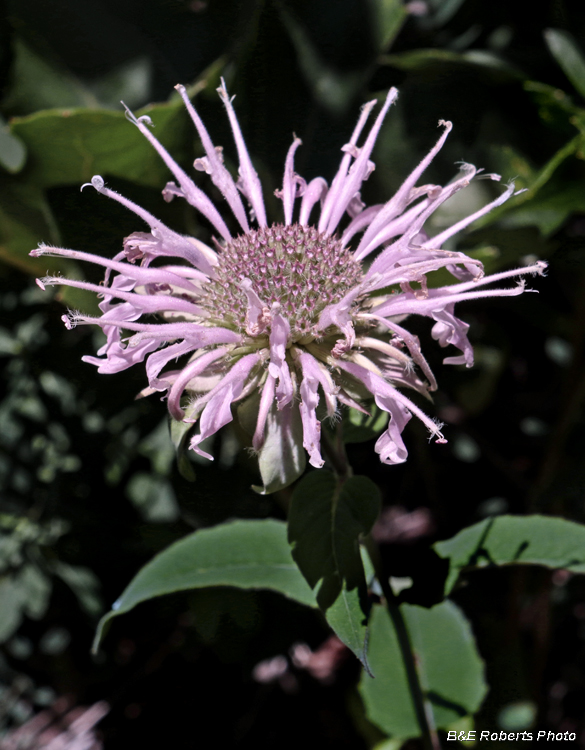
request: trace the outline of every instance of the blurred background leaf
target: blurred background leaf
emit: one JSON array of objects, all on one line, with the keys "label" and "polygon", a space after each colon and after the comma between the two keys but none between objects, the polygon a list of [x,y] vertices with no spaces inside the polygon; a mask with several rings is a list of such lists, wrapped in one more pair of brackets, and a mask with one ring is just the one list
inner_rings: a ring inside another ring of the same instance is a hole
[{"label": "blurred background leaf", "polygon": [[558,29],[546,29],[544,32],[545,41],[552,55],[576,90],[585,98],[585,56],[579,47],[575,39],[569,32]]}]

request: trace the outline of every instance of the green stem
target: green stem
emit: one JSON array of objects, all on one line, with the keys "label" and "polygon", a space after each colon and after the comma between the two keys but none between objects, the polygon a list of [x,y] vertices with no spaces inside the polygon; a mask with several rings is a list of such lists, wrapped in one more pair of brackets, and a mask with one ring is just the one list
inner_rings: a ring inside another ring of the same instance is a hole
[{"label": "green stem", "polygon": [[321,435],[321,446],[325,455],[338,477],[343,481],[352,476],[353,472],[347,456],[341,433],[341,427],[339,424],[333,440],[324,428]]},{"label": "green stem", "polygon": [[396,598],[389,581],[389,577],[384,571],[378,547],[370,535],[364,539],[366,548],[382,590],[389,615],[395,629],[413,704],[423,743],[426,750],[440,750],[440,744],[434,724],[432,708],[425,698],[417,671],[415,658],[406,624]]},{"label": "green stem", "polygon": [[[390,618],[395,628],[410,691],[425,750],[441,750],[437,733],[434,724],[434,719],[430,703],[425,699],[417,671],[415,659],[407,627],[389,582],[389,576],[384,573],[382,562],[378,547],[369,534],[364,541],[378,580],[381,586]],[[333,469],[342,481],[352,476],[353,472],[347,456],[342,436],[341,425],[339,423],[333,441],[324,429],[321,436],[321,443],[323,450]]]}]

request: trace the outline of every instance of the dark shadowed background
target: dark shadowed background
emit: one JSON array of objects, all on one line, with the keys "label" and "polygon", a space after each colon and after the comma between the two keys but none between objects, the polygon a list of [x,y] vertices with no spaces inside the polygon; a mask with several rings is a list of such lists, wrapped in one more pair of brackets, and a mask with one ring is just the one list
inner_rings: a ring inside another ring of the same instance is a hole
[{"label": "dark shadowed background", "polygon": [[[439,0],[402,4],[395,0],[3,0],[0,31],[0,340],[3,391],[0,412],[0,736],[58,698],[68,707],[106,700],[112,708],[100,729],[107,750],[135,747],[297,748],[312,737],[324,748],[373,748],[381,735],[364,717],[355,688],[358,661],[337,656],[326,680],[291,665],[284,680],[260,681],[254,667],[304,641],[315,651],[330,635],[316,613],[270,593],[215,588],[151,601],[114,623],[98,658],[88,653],[97,620],[142,565],[166,545],[193,530],[231,518],[283,517],[288,495],[260,497],[249,488],[257,479],[253,464],[228,431],[217,441],[215,463],[193,463],[196,482],[181,476],[168,435],[166,406],[156,398],[133,400],[146,383],[142,368],[104,377],[80,358],[95,351],[97,335],[87,327],[66,332],[60,320],[65,305],[91,310],[91,297],[42,293],[33,283],[51,261],[27,257],[40,240],[113,257],[125,236],[143,227],[120,206],[80,186],[96,173],[175,228],[209,241],[211,229],[186,206],[161,200],[167,172],[121,113],[120,99],[135,110],[153,102],[157,134],[187,170],[201,149],[172,88],[178,82],[194,86],[198,110],[231,167],[235,155],[225,114],[215,90],[224,75],[274,220],[282,219],[273,192],[281,183],[284,158],[294,132],[304,141],[295,165],[302,176],[332,178],[362,103],[396,85],[401,93],[385,124],[373,155],[377,166],[363,192],[368,203],[386,201],[435,140],[438,119],[453,120],[454,131],[424,180],[446,183],[463,159],[528,189],[458,242],[494,271],[536,256],[550,261],[549,277],[529,282],[540,293],[461,305],[477,353],[474,370],[446,366],[424,320],[411,323],[440,382],[434,405],[424,407],[444,422],[448,446],[429,445],[423,426],[412,422],[404,433],[410,459],[398,468],[380,465],[371,441],[348,446],[354,470],[372,477],[382,489],[385,508],[377,533],[394,576],[414,579],[403,600],[428,606],[438,601],[442,571],[434,564],[428,545],[492,514],[539,512],[585,522],[585,358],[585,12],[580,2],[532,2],[529,16],[521,3]],[[532,568],[484,570],[453,596],[473,623],[491,690],[477,719],[476,727],[573,731],[585,748],[585,583],[582,577]],[[499,187],[483,181],[459,204],[436,218],[435,227],[497,194]],[[50,268],[98,281],[92,270],[54,263]],[[199,174],[200,184],[215,196],[210,180]]]}]

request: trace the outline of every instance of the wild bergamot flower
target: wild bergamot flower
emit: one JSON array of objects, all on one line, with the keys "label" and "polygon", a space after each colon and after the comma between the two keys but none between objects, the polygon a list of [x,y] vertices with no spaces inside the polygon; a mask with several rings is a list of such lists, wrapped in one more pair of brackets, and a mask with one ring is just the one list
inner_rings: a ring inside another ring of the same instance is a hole
[{"label": "wild bergamot flower", "polygon": [[[361,146],[357,144],[376,100],[365,104],[330,187],[321,176],[307,182],[294,171],[294,154],[302,142],[295,137],[286,157],[282,187],[276,194],[283,204],[284,221],[268,224],[261,185],[251,161],[224,81],[218,91],[226,108],[239,158],[239,178],[234,180],[182,86],[177,87],[201,139],[206,156],[195,161],[195,168],[208,174],[225,199],[239,225],[239,235],[233,236],[215,205],[182,170],[150,132],[150,118],[126,114],[159,153],[176,179],[163,189],[164,199],[184,198],[208,220],[217,234],[215,250],[193,237],[180,236],[137,205],[105,186],[102,177],[93,177],[92,187],[136,213],[150,228],[150,232],[136,232],[125,238],[122,251],[112,260],[73,250],[42,246],[30,254],[71,257],[101,265],[106,268],[104,286],[55,277],[40,279],[41,286],[63,284],[96,292],[102,300],[99,319],[72,312],[63,317],[66,325],[97,324],[107,337],[96,357],[83,357],[102,373],[115,373],[145,360],[150,392],[165,392],[173,419],[199,423],[189,447],[211,459],[201,444],[236,416],[250,432],[267,492],[286,486],[304,471],[306,449],[311,465],[321,468],[320,418],[337,416],[341,405],[363,410],[371,399],[390,416],[387,430],[377,439],[376,450],[384,464],[401,463],[408,455],[400,433],[414,413],[439,442],[445,442],[439,426],[401,391],[406,387],[427,395],[437,384],[417,339],[402,325],[410,314],[433,319],[432,336],[443,348],[451,344],[462,353],[444,359],[444,363],[473,365],[473,351],[467,336],[468,325],[454,315],[455,303],[476,298],[522,294],[524,281],[511,288],[484,289],[487,284],[545,270],[544,262],[485,277],[481,263],[459,252],[441,248],[448,239],[515,193],[511,183],[497,199],[430,239],[424,231],[425,221],[447,200],[479,174],[473,165],[463,164],[457,177],[446,186],[416,184],[445,141],[453,125],[441,120],[442,132],[436,144],[387,203],[365,207],[359,190],[376,165],[369,159],[383,121],[398,92],[392,88]],[[456,280],[450,285],[428,289],[427,274],[444,267]],[[164,369],[181,358],[180,367]]]}]

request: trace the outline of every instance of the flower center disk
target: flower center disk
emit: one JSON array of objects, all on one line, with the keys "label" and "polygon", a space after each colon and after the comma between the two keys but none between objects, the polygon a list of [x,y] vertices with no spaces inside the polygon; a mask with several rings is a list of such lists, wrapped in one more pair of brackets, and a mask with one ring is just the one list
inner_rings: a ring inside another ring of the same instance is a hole
[{"label": "flower center disk", "polygon": [[241,282],[248,278],[252,283],[252,288],[269,310],[274,303],[279,303],[281,312],[289,322],[292,340],[296,341],[311,332],[324,308],[340,301],[347,292],[358,284],[362,277],[361,263],[355,260],[339,239],[319,233],[314,227],[276,224],[269,227],[251,231],[229,242],[219,255],[219,262],[215,269],[215,278],[207,283],[199,304],[210,313],[212,318],[243,333],[246,329],[248,301]]}]

